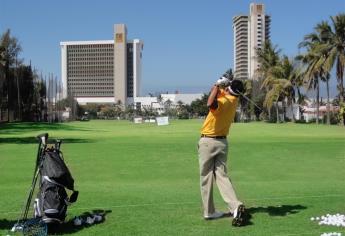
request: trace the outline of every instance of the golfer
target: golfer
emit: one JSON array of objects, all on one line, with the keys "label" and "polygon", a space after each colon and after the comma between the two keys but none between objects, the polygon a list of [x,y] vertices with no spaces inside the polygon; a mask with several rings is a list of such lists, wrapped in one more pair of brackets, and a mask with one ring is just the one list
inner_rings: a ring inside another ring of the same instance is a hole
[{"label": "golfer", "polygon": [[213,198],[213,182],[215,181],[223,199],[228,205],[229,210],[233,217],[233,225],[240,226],[244,221],[244,214],[245,208],[242,202],[238,200],[231,182],[227,174],[227,163],[228,143],[227,136],[231,125],[235,116],[238,100],[239,92],[243,93],[243,83],[237,79],[230,82],[229,78],[221,77],[212,88],[207,103],[209,112],[203,124],[201,131],[201,137],[198,144],[198,149],[200,172],[200,179],[201,193],[204,215],[204,219],[208,220],[223,217],[224,213],[216,211]]}]

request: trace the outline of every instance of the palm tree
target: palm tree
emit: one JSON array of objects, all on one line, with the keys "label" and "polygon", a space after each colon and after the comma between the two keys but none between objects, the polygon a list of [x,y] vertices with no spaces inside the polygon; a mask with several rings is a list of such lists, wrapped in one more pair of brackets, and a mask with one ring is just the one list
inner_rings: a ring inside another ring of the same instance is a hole
[{"label": "palm tree", "polygon": [[[286,99],[289,106],[293,107],[294,98],[295,94],[291,79],[294,73],[294,69],[292,64],[288,58],[284,56],[278,65],[275,66],[272,70],[271,80],[266,80],[266,82],[270,88],[266,95],[264,102],[264,106],[270,109],[275,102],[276,106],[277,123],[279,123],[279,110],[278,103],[280,99],[283,105]],[[283,114],[285,119],[285,111]],[[293,109],[292,112],[293,115]],[[283,107],[284,109],[284,104]]]},{"label": "palm tree", "polygon": [[[293,122],[295,122],[295,118],[293,110],[293,106],[295,102],[295,88],[297,83],[296,83],[298,79],[297,73],[294,61],[289,59],[287,56],[283,56],[281,60],[281,76],[280,74],[281,79],[284,79],[288,81],[281,81],[281,84],[283,89],[282,94],[284,98],[286,98],[287,104],[291,109],[292,119]],[[284,101],[285,99],[283,99],[283,103]]]},{"label": "palm tree", "polygon": [[[344,80],[345,58],[345,13],[342,13],[335,16],[330,17],[332,25],[324,29],[323,36],[328,39],[327,47],[328,52],[329,50],[329,55],[326,60],[325,67],[328,72],[336,65],[336,75],[338,82],[339,95],[340,101],[340,106],[344,106],[345,93],[344,92]],[[345,113],[342,114],[343,125],[345,125]]]},{"label": "palm tree", "polygon": [[320,80],[326,83],[327,100],[326,108],[327,112],[327,119],[326,121],[327,125],[330,125],[330,90],[329,86],[330,74],[329,72],[323,72],[325,73],[321,74]]},{"label": "palm tree", "polygon": [[231,68],[230,68],[222,75],[225,77],[231,80],[235,78],[234,77],[233,72]]},{"label": "palm tree", "polygon": [[329,94],[329,83],[330,73],[331,67],[327,66],[327,60],[330,56],[331,43],[331,39],[330,35],[331,29],[327,22],[323,21],[315,26],[315,32],[309,34],[304,37],[304,41],[300,43],[299,47],[304,47],[307,49],[307,53],[297,56],[297,57],[305,66],[304,70],[305,80],[308,89],[316,89],[316,93],[317,115],[316,123],[318,123],[319,113],[319,79],[326,82],[327,92],[327,124],[330,124]]},{"label": "palm tree", "polygon": [[313,48],[310,48],[308,52],[306,54],[300,55],[297,56],[297,59],[301,61],[304,67],[303,69],[304,83],[308,91],[309,90],[314,89],[312,90],[316,91],[316,107],[317,113],[316,122],[318,125],[319,117],[319,96],[320,88],[319,77],[321,72],[319,67],[318,64],[320,61],[320,55],[318,51],[319,50],[313,50]]},{"label": "palm tree", "polygon": [[294,89],[296,93],[297,91],[297,101],[296,101],[299,106],[298,108],[301,115],[301,116],[303,115],[303,111],[302,107],[307,105],[307,101],[309,101],[308,97],[300,91],[303,86],[304,82],[303,83],[304,76],[303,72],[300,66],[299,65],[297,60],[295,60],[294,64],[295,62],[294,68],[295,66],[294,72],[290,80]]},{"label": "palm tree", "polygon": [[323,62],[324,64],[322,68],[322,72],[320,75],[320,79],[324,82],[326,83],[327,98],[327,102],[326,106],[327,110],[327,124],[330,125],[330,102],[329,93],[330,95],[329,88],[330,72],[330,68],[327,68],[325,63],[327,58],[329,57],[330,47],[330,43],[331,41],[329,36],[330,36],[329,32],[331,31],[331,28],[327,22],[323,21],[322,22],[318,24],[315,28],[315,29],[317,33],[316,41],[317,40],[323,44],[322,48],[321,46],[323,58],[325,61]]},{"label": "palm tree", "polygon": [[[257,48],[256,51],[256,56],[260,66],[257,72],[259,76],[259,80],[262,81],[261,88],[261,89],[265,89],[266,95],[267,96],[273,96],[272,98],[275,96],[273,92],[269,93],[267,92],[273,88],[273,84],[272,83],[275,78],[275,73],[276,67],[279,63],[280,59],[279,55],[281,50],[279,49],[268,40],[264,43],[262,48]],[[271,103],[266,101],[265,103],[264,101],[264,106],[268,108],[268,111],[269,119],[271,119],[271,108],[273,104],[270,106]],[[278,107],[275,108],[278,109]]]}]

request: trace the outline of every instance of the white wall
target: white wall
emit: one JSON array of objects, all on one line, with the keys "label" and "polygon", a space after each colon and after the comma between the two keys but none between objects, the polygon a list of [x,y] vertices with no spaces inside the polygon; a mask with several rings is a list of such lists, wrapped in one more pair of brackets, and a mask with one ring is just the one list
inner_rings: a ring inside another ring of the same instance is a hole
[{"label": "white wall", "polygon": [[115,98],[113,97],[76,97],[77,102],[81,105],[84,105],[88,103],[97,103],[101,104],[108,103],[115,103]]},{"label": "white wall", "polygon": [[161,94],[162,100],[163,103],[169,100],[172,102],[172,105],[177,105],[178,102],[181,101],[184,103],[182,104],[186,104],[190,105],[191,103],[192,102],[197,99],[202,99],[200,98],[204,95],[202,94]]}]

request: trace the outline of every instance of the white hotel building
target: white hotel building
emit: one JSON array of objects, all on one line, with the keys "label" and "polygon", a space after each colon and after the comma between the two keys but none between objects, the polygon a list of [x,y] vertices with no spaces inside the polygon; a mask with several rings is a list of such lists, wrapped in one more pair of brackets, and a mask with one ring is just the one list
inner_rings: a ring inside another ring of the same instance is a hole
[{"label": "white hotel building", "polygon": [[264,4],[250,3],[250,15],[238,15],[233,18],[234,44],[234,73],[236,78],[244,80],[247,79],[257,79],[256,72],[260,65],[257,60],[256,51],[257,48],[262,48],[265,41],[270,39],[270,29],[271,17],[265,14],[265,8]]},{"label": "white hotel building", "polygon": [[86,41],[80,41],[60,42],[61,50],[61,65],[62,71],[63,93],[64,98],[71,94],[80,104],[93,103],[116,103],[120,101],[122,105],[133,104],[135,98],[140,96],[141,84],[141,67],[143,46],[143,42],[139,39],[127,40],[127,30],[125,24],[116,24],[114,27],[114,40]]},{"label": "white hotel building", "polygon": [[159,102],[157,97],[141,97],[142,61],[143,42],[139,39],[127,40],[127,30],[125,24],[116,24],[114,27],[114,40],[86,41],[80,41],[60,42],[61,50],[61,61],[63,89],[63,97],[72,96],[82,105],[89,103],[100,103],[100,104],[121,102],[124,106],[132,104],[136,107],[147,108],[149,107],[161,110],[164,103],[169,100],[174,107],[180,100],[185,104],[189,104],[194,100],[202,97],[203,94],[162,94]]}]

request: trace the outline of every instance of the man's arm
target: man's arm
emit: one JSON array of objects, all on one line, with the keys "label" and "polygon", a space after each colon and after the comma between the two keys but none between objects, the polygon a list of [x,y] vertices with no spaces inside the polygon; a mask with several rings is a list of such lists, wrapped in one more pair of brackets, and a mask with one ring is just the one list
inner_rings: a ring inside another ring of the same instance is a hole
[{"label": "man's arm", "polygon": [[211,92],[208,98],[207,105],[208,108],[211,109],[217,109],[218,107],[217,96],[219,89],[220,88],[216,85],[214,85],[211,90]]}]

